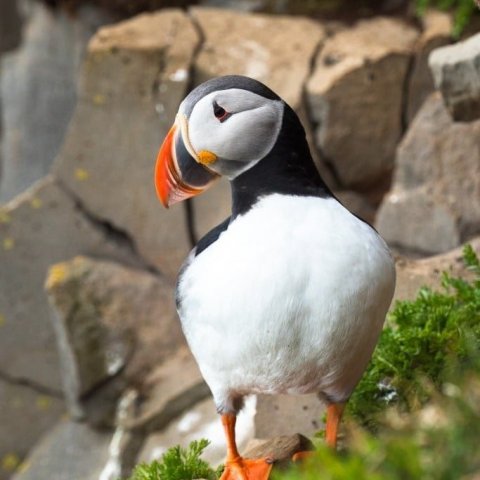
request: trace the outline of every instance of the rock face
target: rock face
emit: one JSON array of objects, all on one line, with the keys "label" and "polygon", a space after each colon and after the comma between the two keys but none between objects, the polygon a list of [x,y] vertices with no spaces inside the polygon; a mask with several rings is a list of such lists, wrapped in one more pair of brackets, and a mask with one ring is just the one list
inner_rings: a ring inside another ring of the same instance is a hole
[{"label": "rock face", "polygon": [[84,257],[77,257],[72,260],[51,267],[46,286],[53,313],[52,317],[62,363],[65,395],[71,406],[71,412],[75,413],[76,403],[96,386],[116,374],[125,367],[124,375],[128,379],[137,381],[183,345],[184,339],[175,310],[173,286],[162,278],[147,272],[125,267],[112,262],[95,260]]},{"label": "rock face", "polygon": [[325,31],[321,25],[308,19],[282,16],[255,15],[210,8],[192,8],[191,14],[205,35],[204,43],[194,65],[194,79],[196,86],[212,77],[229,74],[247,75],[264,83],[271,88],[296,110],[302,102],[303,86],[309,73],[311,59],[316,49],[325,36]]},{"label": "rock face", "polygon": [[65,143],[54,170],[61,180],[84,204],[86,209],[128,234],[134,241],[140,254],[164,273],[175,275],[190,246],[186,233],[183,206],[166,212],[157,201],[153,185],[153,170],[158,149],[173,121],[178,105],[186,93],[191,59],[199,40],[196,31],[186,15],[179,10],[164,10],[159,13],[139,16],[111,27],[102,28],[91,41],[81,77],[79,100]]},{"label": "rock face", "polygon": [[393,189],[386,197],[377,216],[377,228],[384,238],[391,244],[400,248],[430,254],[443,252],[454,248],[480,231],[480,121],[468,123],[454,123],[448,113],[438,93],[433,95],[425,102],[399,147]]},{"label": "rock face", "polygon": [[334,193],[339,201],[350,211],[364,220],[371,224],[373,224],[375,217],[375,204],[371,201],[356,192],[352,191],[335,191]]},{"label": "rock face", "polygon": [[192,203],[193,207],[193,213],[195,230],[198,240],[213,228],[225,220],[231,213],[231,193],[229,181],[225,179],[220,179],[205,193],[194,199]]},{"label": "rock face", "polygon": [[37,480],[41,479],[58,480],[98,480],[108,457],[108,447],[111,434],[95,432],[84,425],[67,421],[63,421],[40,442],[35,448],[25,465],[21,467],[21,472],[14,476],[14,480]]},{"label": "rock face", "polygon": [[47,299],[43,291],[43,283],[49,266],[79,253],[94,254],[126,261],[132,260],[132,254],[126,246],[110,241],[107,232],[88,220],[76,204],[51,177],[47,177],[0,210],[0,262],[3,271],[9,274],[0,276],[0,301],[3,323],[0,339],[0,371],[14,378],[27,380],[35,384],[60,392],[61,386],[58,357]]},{"label": "rock face", "polygon": [[255,436],[258,438],[268,438],[276,436],[292,435],[295,431],[307,436],[312,436],[317,432],[322,429],[322,419],[325,409],[325,407],[316,394],[298,396],[286,395],[257,395],[257,414],[255,418]]},{"label": "rock face", "polygon": [[431,52],[435,49],[451,42],[451,35],[453,24],[451,16],[447,13],[437,10],[428,10],[422,18],[422,24],[423,30],[416,41],[414,49],[414,58],[408,86],[408,96],[406,108],[406,117],[407,123],[411,123],[415,115],[422,105],[425,100],[434,90],[433,78],[428,65],[428,59]]},{"label": "rock face", "polygon": [[146,379],[144,387],[146,399],[141,406],[135,419],[126,426],[131,430],[149,433],[164,428],[171,420],[209,395],[209,391],[189,350],[185,347],[181,349],[164,364],[155,369]]},{"label": "rock face", "polygon": [[46,433],[51,426],[56,423],[65,409],[63,400],[59,397],[38,391],[28,386],[18,384],[1,379],[0,384],[0,423],[1,427],[0,442],[0,479],[4,480],[10,476],[39,438]]},{"label": "rock face", "polygon": [[342,187],[369,187],[392,170],[396,145],[401,135],[401,127],[403,86],[417,34],[416,30],[394,19],[376,18],[358,22],[353,28],[340,31],[327,40],[318,55],[314,72],[307,84],[307,96],[312,117],[318,126],[316,130],[316,143],[336,172]]},{"label": "rock face", "polygon": [[[416,260],[411,260],[401,257],[396,260],[397,286],[395,291],[394,300],[411,300],[415,298],[419,290],[422,286],[426,286],[437,289],[441,286],[442,272],[446,271],[455,276],[459,276],[462,278],[471,278],[472,273],[466,269],[462,259],[462,246],[446,253],[424,259]],[[478,255],[480,254],[480,237],[476,237],[469,242]]]},{"label": "rock face", "polygon": [[446,105],[453,118],[458,121],[472,121],[480,118],[480,32],[466,40],[451,46],[436,49],[430,56],[429,62],[434,78],[436,87],[441,91]]},{"label": "rock face", "polygon": [[[61,9],[57,11],[51,10],[41,2],[25,2],[28,13],[24,31],[24,40],[20,48],[2,58],[2,74],[0,78],[0,95],[3,100],[2,112],[4,129],[2,145],[3,169],[0,187],[0,202],[8,201],[47,173],[60,147],[75,105],[76,97],[76,82],[79,65],[83,56],[88,39],[99,26],[111,20],[102,10],[89,6],[80,8],[74,17]],[[9,10],[17,3],[12,0],[7,0]],[[1,6],[1,16],[3,21],[4,12]],[[0,25],[0,32],[4,31]]]}]

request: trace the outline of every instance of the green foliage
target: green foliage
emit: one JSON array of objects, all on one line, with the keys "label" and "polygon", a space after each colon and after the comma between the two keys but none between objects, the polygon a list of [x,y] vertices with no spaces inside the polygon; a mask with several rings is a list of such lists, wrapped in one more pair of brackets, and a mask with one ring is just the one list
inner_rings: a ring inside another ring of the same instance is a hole
[{"label": "green foliage", "polygon": [[453,10],[454,14],[454,24],[452,34],[453,38],[458,38],[466,27],[477,9],[474,0],[415,0],[417,15],[422,16],[428,7],[435,7],[442,10]]},{"label": "green foliage", "polygon": [[211,468],[209,464],[200,458],[201,455],[210,442],[204,438],[200,440],[191,442],[187,449],[182,448],[178,445],[171,448],[165,453],[159,461],[154,461],[149,464],[142,464],[137,466],[129,480],[192,480],[196,479],[217,480],[220,476],[221,472],[221,468],[215,470]]},{"label": "green foliage", "polygon": [[349,439],[347,451],[337,453],[324,446],[319,448],[310,462],[302,466],[296,466],[285,472],[278,472],[273,476],[273,480],[442,480],[474,479],[474,474],[480,472],[480,450],[477,445],[480,434],[480,379],[462,377],[462,381],[456,385],[450,384],[450,395],[435,398],[432,405],[420,414],[398,417],[375,437],[363,430],[351,426],[347,435]]},{"label": "green foliage", "polygon": [[451,372],[451,364],[460,363],[463,367],[478,354],[480,342],[480,262],[470,245],[464,248],[464,263],[477,277],[471,282],[451,277],[448,273],[443,273],[442,292],[435,292],[427,288],[421,288],[415,301],[405,301],[397,302],[388,319],[387,325],[383,331],[371,362],[364,376],[355,391],[348,405],[348,410],[361,424],[374,428],[376,416],[394,403],[405,411],[411,411],[430,398],[429,390],[431,385],[439,389]]}]

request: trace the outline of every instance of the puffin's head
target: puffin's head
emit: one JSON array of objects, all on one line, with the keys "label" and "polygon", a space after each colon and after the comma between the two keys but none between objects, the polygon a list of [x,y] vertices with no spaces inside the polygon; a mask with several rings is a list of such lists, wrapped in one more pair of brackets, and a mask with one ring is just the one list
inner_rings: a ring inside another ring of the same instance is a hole
[{"label": "puffin's head", "polygon": [[155,171],[155,182],[157,194],[165,207],[203,192],[220,176],[225,176],[231,180],[252,167],[269,153],[276,142],[282,125],[285,103],[272,91],[260,82],[241,76],[224,76],[207,81],[192,91],[184,100],[180,106],[174,124],[167,135],[158,154]]}]

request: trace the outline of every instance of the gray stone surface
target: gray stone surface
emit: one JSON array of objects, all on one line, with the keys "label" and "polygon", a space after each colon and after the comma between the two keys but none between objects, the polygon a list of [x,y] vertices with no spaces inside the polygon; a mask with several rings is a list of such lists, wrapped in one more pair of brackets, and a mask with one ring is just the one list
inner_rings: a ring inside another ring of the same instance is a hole
[{"label": "gray stone surface", "polygon": [[[436,289],[441,287],[443,271],[447,271],[452,275],[467,279],[473,279],[474,275],[471,271],[466,269],[463,260],[462,252],[463,246],[443,254],[423,259],[416,260],[400,257],[396,259],[396,264],[397,284],[393,301],[392,302],[392,308],[396,300],[412,300],[417,296],[419,289],[423,286],[427,286]],[[476,252],[480,257],[480,237],[476,237],[468,242]]]},{"label": "gray stone surface", "polygon": [[248,14],[226,10],[207,8],[191,8],[191,14],[200,27],[205,36],[204,43],[194,63],[194,80],[196,85],[212,77],[234,73],[252,77],[268,85],[296,110],[301,104],[304,84],[309,74],[312,57],[320,43],[325,37],[325,31],[321,24],[302,17],[273,16],[256,14]]},{"label": "gray stone surface", "polygon": [[444,252],[457,246],[480,232],[480,121],[465,123],[453,122],[445,107],[439,94],[431,94],[415,118],[398,149],[394,181],[392,190],[385,198],[378,213],[376,225],[383,237],[392,245],[407,250],[430,254]]},{"label": "gray stone surface", "polygon": [[196,235],[199,239],[213,228],[225,220],[231,213],[231,193],[229,181],[223,178],[218,181],[204,193],[193,200],[193,211]]},{"label": "gray stone surface", "polygon": [[425,100],[434,89],[433,78],[428,65],[428,59],[431,52],[435,49],[450,43],[452,41],[451,36],[453,25],[452,17],[449,13],[438,10],[427,10],[421,20],[423,29],[415,44],[414,53],[414,57],[408,87],[408,95],[405,114],[407,123],[411,122]]},{"label": "gray stone surface", "polygon": [[23,43],[18,49],[4,56],[1,61],[0,94],[2,98],[3,132],[2,148],[3,168],[0,190],[0,202],[5,202],[9,200],[47,173],[62,143],[76,100],[76,87],[78,68],[83,56],[88,39],[98,26],[111,20],[103,11],[91,6],[80,8],[74,17],[63,9],[54,10],[47,8],[43,2],[23,2],[27,12]]},{"label": "gray stone surface", "polygon": [[135,413],[138,397],[138,391],[131,388],[125,391],[118,403],[116,414],[116,427],[108,448],[108,459],[98,479],[99,480],[117,480],[128,476],[133,468],[137,463],[136,458],[144,440],[142,435],[135,434],[127,430],[124,425]]},{"label": "gray stone surface", "polygon": [[298,432],[308,437],[312,437],[317,432],[323,428],[322,418],[325,410],[325,407],[316,394],[311,394],[302,396],[284,395],[257,395],[257,413],[255,417],[255,438],[268,438],[287,435],[288,436]]},{"label": "gray stone surface", "polygon": [[101,261],[79,256],[71,260],[50,267],[46,287],[52,311],[52,317],[63,368],[64,392],[74,414],[82,397],[99,384],[118,373],[121,368],[127,380],[138,382],[185,343],[175,309],[174,296],[174,285],[163,278],[141,270],[132,269],[110,261]]},{"label": "gray stone surface", "polygon": [[356,192],[347,190],[348,191],[335,191],[335,194],[339,201],[350,211],[364,220],[371,224],[373,224],[375,217],[376,209],[376,205],[371,201],[364,196]]},{"label": "gray stone surface", "polygon": [[62,421],[40,441],[22,467],[21,472],[13,476],[14,480],[98,480],[108,458],[108,448],[111,434],[96,432],[85,425],[67,421]]},{"label": "gray stone surface", "polygon": [[429,59],[429,64],[433,74],[436,86],[441,92],[447,107],[454,119],[458,121],[472,121],[480,118],[480,32],[466,40],[453,45],[437,49],[432,52]]},{"label": "gray stone surface", "polygon": [[158,13],[140,15],[130,20],[100,29],[91,42],[81,76],[79,99],[63,148],[56,162],[54,171],[75,195],[81,199],[87,209],[124,231],[134,240],[140,254],[164,273],[174,276],[190,247],[185,226],[184,205],[178,205],[166,212],[156,198],[153,181],[153,170],[158,149],[173,121],[179,104],[185,95],[189,77],[190,62],[199,40],[196,31],[187,16],[179,10],[163,10]]},{"label": "gray stone surface", "polygon": [[47,177],[22,195],[0,208],[0,263],[3,272],[0,278],[0,315],[3,320],[0,338],[0,371],[14,378],[24,379],[60,392],[61,388],[59,361],[53,329],[51,325],[48,302],[43,290],[43,286],[48,267],[52,264],[82,253],[98,255],[128,261],[132,259],[131,252],[124,246],[110,241],[105,231],[97,227],[85,216],[72,199],[58,185],[51,177]]},{"label": "gray stone surface", "polygon": [[316,59],[316,67],[307,84],[307,97],[313,120],[317,123],[316,142],[322,153],[335,170],[341,184],[345,188],[369,187],[391,171],[393,167],[395,148],[401,134],[401,123],[403,96],[403,85],[411,57],[414,44],[418,34],[416,30],[398,20],[378,17],[373,19],[360,21],[352,28],[343,30],[327,39]]},{"label": "gray stone surface", "polygon": [[[0,440],[0,480],[6,480],[25,457],[28,452],[43,434],[57,422],[59,417],[65,410],[64,402],[61,398],[37,391],[29,386],[14,383],[0,377],[0,423],[1,427]],[[0,336],[3,330],[0,326]]]},{"label": "gray stone surface", "polygon": [[173,419],[178,416],[209,395],[210,391],[204,382],[196,363],[187,347],[185,347],[170,357],[168,361],[151,372],[144,382],[143,388],[145,399],[140,407],[136,418],[126,424],[126,427],[134,431],[139,431],[149,433],[162,429]]}]

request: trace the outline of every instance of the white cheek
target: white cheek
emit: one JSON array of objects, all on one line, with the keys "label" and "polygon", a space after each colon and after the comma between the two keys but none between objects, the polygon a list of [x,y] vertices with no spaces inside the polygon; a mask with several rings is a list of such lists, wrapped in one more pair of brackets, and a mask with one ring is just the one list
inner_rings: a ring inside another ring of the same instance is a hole
[{"label": "white cheek", "polygon": [[214,117],[210,104],[207,111],[206,105],[199,105],[192,113],[189,124],[189,136],[193,147],[197,152],[203,150],[211,151],[224,160],[232,160],[244,162],[249,162],[263,158],[272,148],[277,138],[281,126],[283,105],[279,102],[270,101],[254,109],[239,112],[234,114],[224,122],[220,122]]}]

